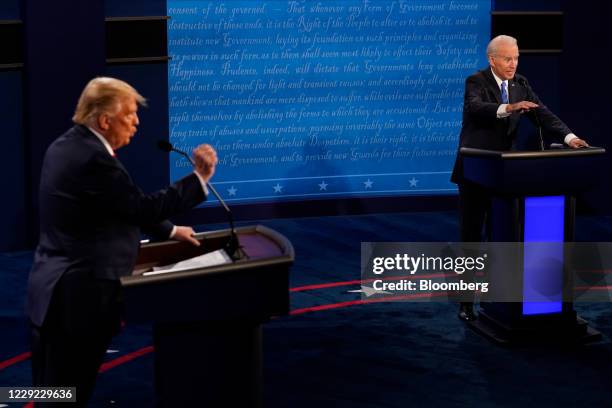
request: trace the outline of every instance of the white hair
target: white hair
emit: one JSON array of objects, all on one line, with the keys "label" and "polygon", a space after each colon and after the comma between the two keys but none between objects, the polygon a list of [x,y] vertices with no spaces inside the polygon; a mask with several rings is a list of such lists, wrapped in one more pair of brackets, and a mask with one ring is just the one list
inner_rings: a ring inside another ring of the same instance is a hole
[{"label": "white hair", "polygon": [[517,40],[513,37],[506,35],[498,35],[490,41],[487,47],[487,55],[492,56],[496,56],[498,49],[501,44],[507,44],[513,46],[518,46]]}]

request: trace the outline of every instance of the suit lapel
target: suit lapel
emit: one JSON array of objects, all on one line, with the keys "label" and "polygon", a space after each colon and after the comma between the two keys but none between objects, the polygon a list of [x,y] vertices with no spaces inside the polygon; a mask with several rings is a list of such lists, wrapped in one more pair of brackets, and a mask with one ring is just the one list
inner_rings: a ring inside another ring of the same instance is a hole
[{"label": "suit lapel", "polygon": [[517,84],[515,80],[513,79],[507,82],[509,82],[509,102],[511,103],[515,103],[521,100],[522,99],[520,95],[519,96],[520,90],[520,86],[515,85]]},{"label": "suit lapel", "polygon": [[501,104],[501,91],[495,80],[491,71],[490,67],[483,71],[483,74],[486,80],[487,85],[494,96],[497,103]]},{"label": "suit lapel", "polygon": [[[520,101],[524,99],[521,90],[521,86],[513,79],[508,81],[509,95],[509,103],[512,104]],[[521,114],[514,112],[508,119],[508,134],[511,134],[516,128],[521,118]],[[512,150],[516,150],[515,147],[515,141],[513,141],[513,145]]]}]

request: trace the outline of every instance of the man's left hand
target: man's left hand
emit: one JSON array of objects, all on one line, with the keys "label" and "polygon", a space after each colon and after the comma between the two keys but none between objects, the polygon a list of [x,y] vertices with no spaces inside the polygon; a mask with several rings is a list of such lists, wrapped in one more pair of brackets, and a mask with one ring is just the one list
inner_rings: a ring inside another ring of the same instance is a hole
[{"label": "man's left hand", "polygon": [[568,143],[570,147],[575,149],[578,148],[589,147],[588,143],[585,141],[579,138],[574,138]]},{"label": "man's left hand", "polygon": [[192,227],[186,226],[176,226],[176,231],[172,239],[179,241],[189,242],[195,246],[200,246],[200,242],[194,238],[195,232]]}]

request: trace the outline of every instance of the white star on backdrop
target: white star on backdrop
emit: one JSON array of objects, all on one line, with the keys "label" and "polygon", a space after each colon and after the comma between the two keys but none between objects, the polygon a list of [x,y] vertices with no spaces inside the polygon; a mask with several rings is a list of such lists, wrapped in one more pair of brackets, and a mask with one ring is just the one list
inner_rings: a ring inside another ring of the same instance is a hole
[{"label": "white star on backdrop", "polygon": [[230,196],[235,196],[237,191],[237,189],[233,186],[231,186],[231,188],[227,190]]},{"label": "white star on backdrop", "polygon": [[413,177],[411,177],[413,178],[409,180],[410,186],[411,187],[417,187],[417,184],[419,180],[418,180]]},{"label": "white star on backdrop", "polygon": [[364,185],[365,189],[373,188],[372,187],[373,183],[369,178],[368,180],[364,182]]},{"label": "white star on backdrop", "polygon": [[327,187],[329,184],[324,181],[323,181],[319,184],[318,185],[320,189],[320,191],[324,191],[323,190],[327,191]]},{"label": "white star on backdrop", "polygon": [[283,186],[281,186],[278,182],[273,188],[275,193],[282,193],[282,190]]}]

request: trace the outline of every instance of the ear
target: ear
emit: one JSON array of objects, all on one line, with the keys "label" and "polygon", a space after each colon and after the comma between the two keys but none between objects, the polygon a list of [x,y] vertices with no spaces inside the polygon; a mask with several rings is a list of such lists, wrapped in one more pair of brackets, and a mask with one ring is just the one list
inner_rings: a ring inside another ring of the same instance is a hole
[{"label": "ear", "polygon": [[108,130],[110,126],[110,118],[108,114],[104,113],[103,113],[98,116],[97,121],[98,127],[102,130]]}]

